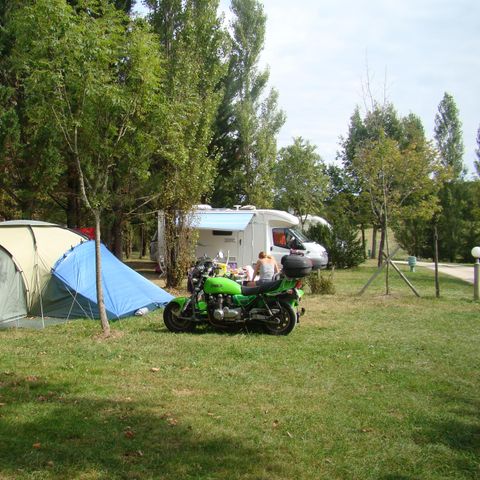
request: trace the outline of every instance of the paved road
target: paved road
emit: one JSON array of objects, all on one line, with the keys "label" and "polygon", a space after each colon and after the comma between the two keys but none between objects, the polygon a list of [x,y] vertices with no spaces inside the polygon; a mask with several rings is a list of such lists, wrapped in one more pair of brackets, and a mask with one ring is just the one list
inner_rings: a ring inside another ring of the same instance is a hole
[{"label": "paved road", "polygon": [[[467,266],[452,264],[447,264],[439,263],[439,272],[443,273],[473,284],[474,280],[474,271],[473,266]],[[434,263],[427,262],[417,261],[417,266],[424,267],[433,270],[435,269]],[[408,263],[403,261],[394,262],[396,263],[406,264]]]}]

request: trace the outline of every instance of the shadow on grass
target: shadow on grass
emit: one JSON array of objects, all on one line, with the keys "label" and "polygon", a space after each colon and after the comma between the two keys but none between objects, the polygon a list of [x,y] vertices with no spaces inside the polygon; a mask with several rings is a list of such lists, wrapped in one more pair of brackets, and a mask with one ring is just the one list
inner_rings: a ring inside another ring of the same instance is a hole
[{"label": "shadow on grass", "polygon": [[[120,401],[94,398],[70,393],[72,389],[69,385],[46,383],[34,377],[18,378],[12,374],[0,373],[0,478],[85,478],[120,479],[183,478],[240,478],[250,476],[260,461],[258,450],[245,447],[240,440],[223,435],[213,436],[207,432],[195,431],[192,426],[183,423],[181,418],[177,418],[174,411],[159,412],[159,408],[137,403],[129,397]],[[262,463],[268,461],[263,454]]]},{"label": "shadow on grass", "polygon": [[435,417],[426,419],[422,423],[421,432],[416,434],[414,438],[416,443],[420,445],[436,445],[458,453],[455,460],[458,470],[464,472],[469,472],[474,479],[478,472],[478,460],[480,453],[480,402],[474,399],[470,399],[450,396],[444,400],[444,404],[455,405],[455,407],[446,412],[442,418]]},{"label": "shadow on grass", "polygon": [[236,326],[226,327],[224,328],[216,327],[210,324],[200,324],[191,332],[174,333],[169,331],[163,323],[159,323],[145,328],[142,331],[158,333],[162,333],[170,335],[191,335],[195,336],[210,335],[234,336],[239,335],[261,335],[270,336],[261,325]]}]

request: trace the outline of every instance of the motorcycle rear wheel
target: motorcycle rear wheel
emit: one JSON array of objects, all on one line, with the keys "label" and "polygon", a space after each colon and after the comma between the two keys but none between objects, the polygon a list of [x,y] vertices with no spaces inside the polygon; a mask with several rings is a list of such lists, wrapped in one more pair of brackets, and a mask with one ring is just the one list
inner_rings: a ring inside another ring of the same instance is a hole
[{"label": "motorcycle rear wheel", "polygon": [[264,324],[264,328],[266,332],[272,335],[287,335],[295,328],[297,321],[297,316],[292,306],[284,301],[279,301],[277,305],[277,303],[270,305],[269,304],[270,308],[275,310],[275,315],[274,313],[273,319],[278,320],[279,324],[268,323]]},{"label": "motorcycle rear wheel", "polygon": [[189,320],[179,318],[182,309],[177,303],[173,302],[167,305],[164,310],[163,314],[163,318],[165,325],[169,331],[176,333],[190,332],[195,329],[195,324]]}]

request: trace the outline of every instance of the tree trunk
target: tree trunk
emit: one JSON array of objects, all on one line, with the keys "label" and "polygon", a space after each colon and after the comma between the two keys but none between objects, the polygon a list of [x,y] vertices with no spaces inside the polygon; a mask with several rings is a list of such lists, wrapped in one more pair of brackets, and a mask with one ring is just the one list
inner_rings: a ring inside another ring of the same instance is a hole
[{"label": "tree trunk", "polygon": [[370,257],[371,259],[375,259],[376,258],[377,238],[377,226],[375,225],[373,226],[372,237],[372,243]]},{"label": "tree trunk", "polygon": [[67,219],[67,226],[70,228],[75,228],[86,227],[89,225],[83,225],[80,216],[80,207],[78,195],[78,188],[77,171],[75,165],[72,160],[68,162],[67,181],[67,209],[66,213]]},{"label": "tree trunk", "polygon": [[142,224],[140,226],[140,234],[141,238],[140,243],[140,258],[143,258],[147,256],[147,238],[145,226],[146,225]]},{"label": "tree trunk", "polygon": [[95,222],[95,249],[96,273],[97,301],[103,333],[105,337],[110,337],[110,327],[105,307],[103,290],[102,279],[101,254],[100,248],[101,242],[100,225],[101,227],[100,217],[100,213],[97,211],[94,212]]},{"label": "tree trunk", "polygon": [[360,226],[361,234],[361,238],[362,246],[364,254],[364,258],[367,258],[366,245],[365,227],[364,224],[361,224]]},{"label": "tree trunk", "polygon": [[175,222],[176,215],[174,210],[170,209],[165,211],[165,251],[166,275],[166,285],[170,288],[174,288],[178,286],[180,282],[178,278],[177,269],[177,257],[178,241]]},{"label": "tree trunk", "polygon": [[381,227],[381,233],[379,249],[378,256],[378,265],[379,267],[382,263],[383,254],[385,247],[385,228],[383,227]]},{"label": "tree trunk", "polygon": [[112,228],[112,233],[113,237],[112,248],[114,254],[119,260],[123,260],[123,236],[124,216],[121,211],[117,210],[118,211],[114,211],[114,220]]}]

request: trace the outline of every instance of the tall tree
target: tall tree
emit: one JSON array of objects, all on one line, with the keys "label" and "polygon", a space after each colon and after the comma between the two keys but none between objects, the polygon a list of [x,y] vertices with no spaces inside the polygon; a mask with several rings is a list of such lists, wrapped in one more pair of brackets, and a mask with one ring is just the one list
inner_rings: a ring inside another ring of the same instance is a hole
[{"label": "tall tree", "polygon": [[161,77],[160,63],[154,40],[142,22],[129,22],[126,16],[105,1],[91,1],[87,9],[75,10],[62,0],[40,0],[16,13],[13,27],[17,33],[12,62],[22,81],[27,106],[26,113],[31,128],[30,133],[34,137],[46,127],[59,151],[68,153],[67,159],[76,169],[82,200],[95,219],[96,233],[96,257],[97,297],[104,334],[109,335],[109,326],[104,304],[101,277],[100,235],[103,212],[111,206],[113,196],[112,177],[119,172],[141,182],[148,173],[150,155],[140,155],[137,146],[145,138],[138,128],[138,121],[148,112],[151,105],[156,103]]},{"label": "tall tree", "polygon": [[261,4],[256,0],[232,0],[231,8],[234,15],[232,26],[231,51],[228,74],[224,79],[224,94],[217,118],[215,136],[211,146],[212,150],[219,152],[220,159],[212,202],[219,206],[231,206],[235,204],[248,203],[266,207],[271,206],[273,198],[273,178],[270,174],[276,155],[276,137],[285,120],[285,116],[278,106],[278,94],[274,88],[265,94],[269,75],[268,70],[259,70],[259,59],[264,46],[266,18]]},{"label": "tall tree", "polygon": [[176,286],[181,281],[187,264],[190,260],[188,249],[181,247],[188,245],[189,225],[185,215],[207,195],[211,192],[216,159],[209,152],[208,147],[212,139],[214,119],[221,99],[221,92],[218,87],[221,79],[225,73],[225,36],[217,14],[218,0],[173,0],[163,1],[149,0],[152,24],[159,37],[166,58],[167,76],[163,86],[165,101],[157,141],[153,179],[160,180],[163,188],[159,197],[164,214],[166,236],[165,247],[168,286]]},{"label": "tall tree", "polygon": [[[25,113],[26,104],[22,80],[12,66],[12,51],[16,41],[17,34],[12,24],[16,12],[29,2],[8,0],[1,3],[0,8],[0,173],[1,208],[3,217],[22,216],[33,219],[43,209],[52,211],[52,206],[49,196],[52,190],[48,187],[57,183],[58,171],[55,150],[52,146],[52,140],[46,128],[40,128],[36,131],[35,140],[28,133],[29,123]],[[37,150],[41,146],[43,150],[43,157],[39,155]]]},{"label": "tall tree", "polygon": [[[426,144],[424,148],[418,148],[414,143],[402,149],[397,141],[382,134],[378,140],[368,140],[359,150],[352,165],[361,177],[362,184],[370,199],[372,211],[377,223],[381,226],[382,236],[381,251],[389,255],[388,238],[388,227],[406,219],[417,218],[427,218],[435,210],[436,178],[439,168],[433,149]],[[386,292],[389,291],[387,274]]]},{"label": "tall tree", "polygon": [[463,163],[464,146],[462,136],[462,132],[458,109],[452,95],[445,93],[438,107],[438,111],[435,118],[434,136],[441,161],[444,167],[449,169],[450,175],[447,181],[445,181],[439,194],[441,206],[441,211],[437,217],[439,253],[441,258],[447,258],[451,261],[456,261],[460,246],[461,228],[461,221],[464,209],[463,190],[462,186],[465,174],[465,169]]},{"label": "tall tree", "polygon": [[280,209],[293,211],[294,215],[300,218],[302,229],[308,214],[320,214],[327,194],[328,178],[324,173],[325,167],[319,154],[315,153],[316,147],[301,137],[295,137],[292,145],[282,148],[279,152],[277,162],[274,169],[276,191],[275,206]]},{"label": "tall tree", "polygon": [[346,229],[349,226],[351,230],[360,231],[364,259],[366,255],[366,239],[365,230],[372,222],[372,216],[369,201],[366,192],[358,191],[352,184],[352,179],[345,169],[337,165],[330,165],[325,169],[329,179],[329,185],[327,197],[324,203],[324,215],[333,226],[339,224]]},{"label": "tall tree", "polygon": [[[402,127],[402,123],[392,103],[381,104],[372,100],[372,108],[368,110],[363,119],[357,106],[350,120],[349,132],[346,138],[341,141],[341,148],[338,157],[342,162],[348,177],[348,182],[354,194],[351,210],[358,222],[362,233],[362,238],[365,237],[365,227],[370,223],[373,227],[373,234],[371,254],[371,258],[376,258],[377,230],[381,231],[381,247],[385,232],[381,228],[381,223],[378,223],[379,217],[372,211],[368,192],[365,188],[362,177],[354,164],[355,158],[360,150],[369,142],[376,142],[385,137],[390,138],[399,143],[405,143]],[[380,250],[379,255],[379,262],[382,262]]]},{"label": "tall tree", "polygon": [[452,178],[456,180],[463,177],[465,173],[463,162],[464,147],[462,133],[462,127],[457,106],[452,95],[445,92],[443,97],[438,107],[438,111],[435,117],[434,135],[442,164],[452,170]]}]

